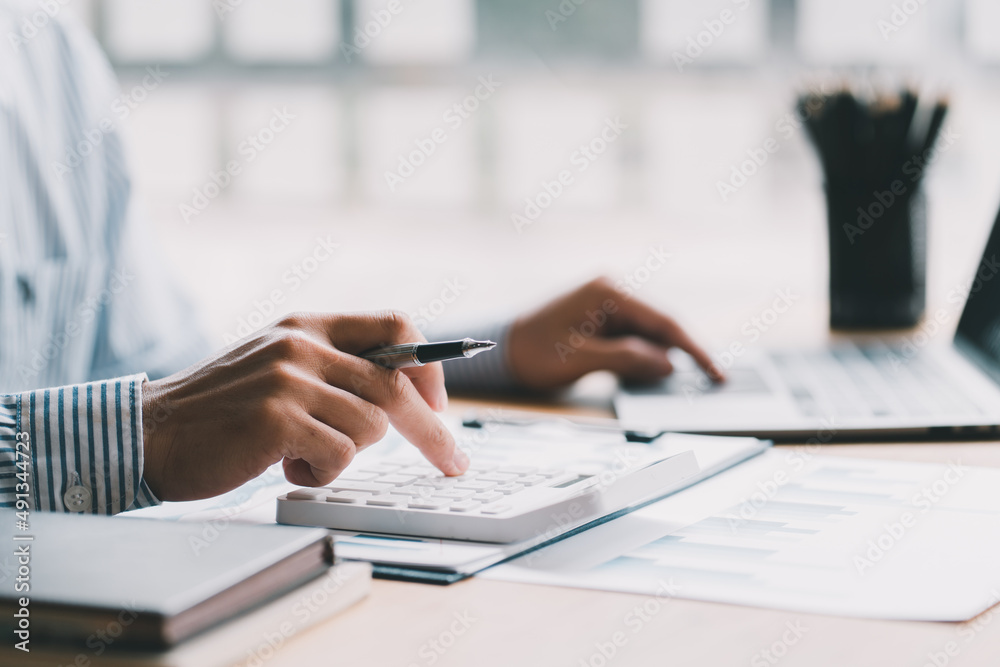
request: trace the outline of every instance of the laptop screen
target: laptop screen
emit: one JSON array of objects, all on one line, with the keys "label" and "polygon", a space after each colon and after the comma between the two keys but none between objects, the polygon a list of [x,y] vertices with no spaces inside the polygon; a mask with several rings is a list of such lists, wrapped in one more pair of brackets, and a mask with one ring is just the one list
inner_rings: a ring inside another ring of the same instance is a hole
[{"label": "laptop screen", "polygon": [[968,298],[958,328],[956,337],[958,342],[974,349],[983,360],[995,368],[989,369],[994,375],[1000,367],[1000,216],[998,216],[991,233],[982,259],[971,282],[967,284]]}]

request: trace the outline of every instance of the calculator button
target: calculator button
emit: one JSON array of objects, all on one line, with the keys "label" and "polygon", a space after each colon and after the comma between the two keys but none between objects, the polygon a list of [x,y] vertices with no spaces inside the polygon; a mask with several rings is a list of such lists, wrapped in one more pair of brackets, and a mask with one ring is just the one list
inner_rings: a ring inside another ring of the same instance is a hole
[{"label": "calculator button", "polygon": [[533,486],[547,481],[546,477],[539,475],[527,475],[529,476],[522,477],[517,480],[517,483],[522,484],[526,486]]},{"label": "calculator button", "polygon": [[407,506],[412,500],[410,496],[394,494],[382,494],[384,495],[373,496],[366,499],[367,505],[392,507],[395,506]]},{"label": "calculator button", "polygon": [[367,492],[373,494],[382,492],[393,488],[393,485],[370,482],[342,481],[338,479],[326,487],[333,491],[358,491]]},{"label": "calculator button", "polygon": [[504,483],[502,482],[508,482],[517,478],[516,474],[493,472],[484,474],[477,477],[477,481],[488,481]]},{"label": "calculator button", "polygon": [[505,504],[496,504],[484,508],[480,511],[484,514],[487,514],[491,515],[504,513],[510,510],[512,506]]},{"label": "calculator button", "polygon": [[329,494],[326,498],[327,502],[346,503],[356,503],[366,499],[372,495],[370,493],[357,491],[339,491]]},{"label": "calculator button", "polygon": [[434,494],[437,489],[430,486],[421,486],[414,484],[393,488],[390,493],[401,495],[405,495],[425,497],[429,497]]},{"label": "calculator button", "polygon": [[450,499],[436,498],[430,498],[428,499],[412,499],[408,506],[415,509],[440,509],[446,507],[452,502]]},{"label": "calculator button", "polygon": [[418,465],[414,466],[406,466],[395,471],[396,474],[402,474],[413,475],[419,477],[433,475],[438,471],[434,468],[429,466],[421,466]]},{"label": "calculator button", "polygon": [[523,485],[516,483],[508,483],[496,487],[494,490],[503,494],[508,495],[519,492],[525,488]]},{"label": "calculator button", "polygon": [[455,489],[453,490],[437,491],[432,496],[436,498],[446,498],[452,500],[464,500],[472,497],[475,492],[471,490],[463,489]]},{"label": "calculator button", "polygon": [[547,478],[551,478],[561,476],[565,474],[565,471],[561,470],[547,469],[541,469],[543,470],[538,470],[536,474]]},{"label": "calculator button", "polygon": [[474,495],[471,499],[484,503],[490,503],[503,498],[503,493],[489,492]]},{"label": "calculator button", "polygon": [[387,474],[379,477],[377,481],[380,483],[388,484],[392,484],[400,486],[404,485],[408,485],[414,482],[418,479],[417,476],[396,474]]},{"label": "calculator button", "polygon": [[329,492],[328,489],[322,488],[308,488],[294,491],[288,493],[286,497],[290,500],[323,500],[325,495]]},{"label": "calculator button", "polygon": [[389,463],[371,463],[373,464],[362,465],[358,467],[358,470],[362,472],[372,472],[382,474],[388,474],[396,471],[403,466],[399,464]]},{"label": "calculator button", "polygon": [[446,488],[454,485],[458,483],[455,478],[437,477],[419,479],[414,482],[414,485],[425,486],[439,488]]},{"label": "calculator button", "polygon": [[513,465],[515,466],[508,466],[502,467],[497,471],[500,473],[508,473],[518,475],[527,475],[536,473],[538,467],[522,466]]},{"label": "calculator button", "polygon": [[337,480],[346,481],[370,481],[375,479],[378,475],[378,473],[372,472],[363,472],[355,470],[346,470],[338,476]]},{"label": "calculator button", "polygon": [[481,503],[474,500],[462,500],[451,504],[449,510],[457,512],[465,512],[474,510],[480,507]]},{"label": "calculator button", "polygon": [[476,480],[460,482],[455,485],[456,488],[463,489],[468,489],[479,492],[484,492],[492,489],[498,484],[494,482]]}]

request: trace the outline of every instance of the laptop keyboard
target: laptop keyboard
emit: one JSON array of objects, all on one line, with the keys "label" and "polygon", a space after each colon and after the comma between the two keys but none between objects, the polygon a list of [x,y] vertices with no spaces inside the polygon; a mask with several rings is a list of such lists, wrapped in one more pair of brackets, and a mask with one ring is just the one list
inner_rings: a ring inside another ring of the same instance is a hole
[{"label": "laptop keyboard", "polygon": [[932,360],[918,354],[914,355],[902,349],[883,346],[844,347],[827,350],[771,353],[772,360],[804,415],[819,417],[834,415],[842,417],[888,417],[954,415],[972,415],[982,413],[977,405],[970,400],[961,387]]}]

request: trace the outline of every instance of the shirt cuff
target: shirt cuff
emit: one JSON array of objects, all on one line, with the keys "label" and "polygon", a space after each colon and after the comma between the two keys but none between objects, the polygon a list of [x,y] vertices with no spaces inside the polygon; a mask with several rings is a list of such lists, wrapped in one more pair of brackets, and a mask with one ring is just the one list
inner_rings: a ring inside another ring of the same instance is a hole
[{"label": "shirt cuff", "polygon": [[143,480],[142,411],[141,388],[147,378],[144,373],[111,380],[0,396],[0,506],[13,507],[19,493],[27,493],[32,509],[110,514],[159,504]]},{"label": "shirt cuff", "polygon": [[434,335],[435,339],[450,340],[468,337],[478,340],[491,340],[497,343],[497,347],[468,359],[451,360],[442,362],[448,391],[472,392],[509,393],[520,388],[512,373],[506,345],[511,324],[505,323],[477,330],[466,331],[460,336]]}]

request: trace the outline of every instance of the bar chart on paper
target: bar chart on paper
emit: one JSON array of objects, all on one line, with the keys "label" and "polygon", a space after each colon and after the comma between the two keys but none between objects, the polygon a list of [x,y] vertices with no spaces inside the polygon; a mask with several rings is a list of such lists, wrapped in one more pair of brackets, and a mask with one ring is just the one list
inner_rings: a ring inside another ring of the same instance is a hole
[{"label": "bar chart on paper", "polygon": [[1000,576],[994,566],[1000,556],[1000,470],[836,458],[774,450],[667,500],[487,573],[496,578],[652,594],[667,581],[680,597],[839,615],[926,620],[965,620],[1000,601]]}]

